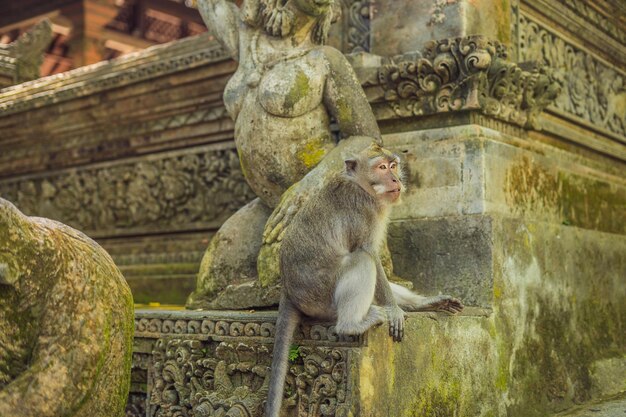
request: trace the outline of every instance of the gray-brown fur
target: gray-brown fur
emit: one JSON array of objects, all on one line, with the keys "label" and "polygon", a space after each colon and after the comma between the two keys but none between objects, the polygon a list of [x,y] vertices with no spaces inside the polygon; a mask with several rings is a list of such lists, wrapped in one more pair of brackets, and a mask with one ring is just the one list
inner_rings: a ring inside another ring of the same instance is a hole
[{"label": "gray-brown fur", "polygon": [[336,330],[340,334],[360,334],[372,326],[388,319],[390,336],[396,341],[402,340],[404,313],[397,303],[409,310],[445,310],[453,313],[462,310],[462,304],[450,296],[422,297],[396,285],[390,284],[382,267],[379,253],[385,238],[390,206],[398,201],[402,187],[399,168],[390,168],[399,162],[399,158],[377,145],[373,145],[353,159],[346,161],[346,171],[330,179],[318,195],[312,196],[294,219],[284,235],[280,258],[280,266],[283,290],[277,324],[270,386],[265,417],[278,417],[283,394],[289,346],[295,329],[302,315],[324,320],[337,320]]}]

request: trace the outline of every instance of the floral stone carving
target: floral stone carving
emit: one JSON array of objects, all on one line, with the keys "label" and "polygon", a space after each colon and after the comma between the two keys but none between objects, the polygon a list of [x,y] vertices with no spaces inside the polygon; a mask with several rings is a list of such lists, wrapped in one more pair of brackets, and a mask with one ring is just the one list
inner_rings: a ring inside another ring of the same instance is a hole
[{"label": "floral stone carving", "polygon": [[[135,320],[135,352],[133,356],[133,388],[127,404],[127,416],[173,417],[236,416],[256,417],[262,415],[263,404],[267,396],[272,347],[274,339],[276,312],[180,311],[164,311],[138,310]],[[347,416],[352,404],[352,393],[349,370],[353,364],[353,351],[365,345],[365,335],[350,337],[339,337],[329,323],[310,321],[303,323],[297,331],[292,352],[284,404],[286,416],[310,417],[325,416]]]},{"label": "floral stone carving", "polygon": [[466,110],[479,110],[486,115],[527,128],[538,128],[537,117],[559,94],[561,87],[548,72],[547,67],[535,67],[525,70],[523,66],[508,61],[506,48],[498,42],[478,36],[428,42],[421,58],[394,63],[382,66],[379,71],[379,82],[384,91],[384,98],[397,116],[404,117],[442,112]]},{"label": "floral stone carving", "polygon": [[71,225],[94,234],[114,233],[121,229],[126,231],[163,230],[178,230],[199,225],[219,225],[227,216],[252,199],[253,195],[243,178],[236,152],[232,148],[174,155],[168,155],[163,158],[71,171],[53,175],[0,182],[0,194],[15,202],[25,212],[61,219]]},{"label": "floral stone carving", "polygon": [[556,109],[579,118],[596,126],[623,137],[626,133],[626,83],[623,71],[609,66],[591,54],[580,49],[554,34],[527,16],[520,15],[519,20],[520,45],[519,52],[521,59],[540,62],[553,68],[554,77],[563,85],[564,91],[553,104]]},{"label": "floral stone carving", "polygon": [[[153,388],[150,394],[148,417],[206,417],[211,416],[254,417],[261,414],[269,386],[270,347],[266,345],[221,342],[217,343],[206,343],[198,340],[176,339],[158,339],[153,352],[154,363],[151,373]],[[345,415],[347,390],[346,353],[340,349],[308,347],[300,347],[297,352],[298,357],[291,366],[286,388],[286,403],[291,415],[304,416],[334,416]]]}]

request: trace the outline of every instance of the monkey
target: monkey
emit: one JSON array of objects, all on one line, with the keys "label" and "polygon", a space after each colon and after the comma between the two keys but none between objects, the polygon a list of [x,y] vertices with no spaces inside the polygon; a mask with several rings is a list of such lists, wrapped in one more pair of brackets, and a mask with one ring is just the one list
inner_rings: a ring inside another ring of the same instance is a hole
[{"label": "monkey", "polygon": [[464,308],[458,299],[443,295],[432,297],[420,296],[401,286],[389,282],[383,269],[379,253],[385,237],[391,207],[399,202],[403,187],[399,156],[373,143],[355,157],[345,160],[345,170],[329,179],[318,194],[307,201],[284,234],[280,255],[282,290],[276,327],[268,396],[265,417],[279,417],[288,363],[288,351],[296,328],[304,316],[323,320],[336,321],[335,331],[341,335],[359,335],[371,327],[389,320],[389,335],[397,342],[402,340],[404,332],[404,309],[408,311],[441,310],[455,314]]}]

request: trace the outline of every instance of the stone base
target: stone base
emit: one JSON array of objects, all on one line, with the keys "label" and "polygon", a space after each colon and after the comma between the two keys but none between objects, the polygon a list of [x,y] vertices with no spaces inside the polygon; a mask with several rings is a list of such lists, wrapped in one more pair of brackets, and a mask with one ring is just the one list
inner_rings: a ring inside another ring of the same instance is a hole
[{"label": "stone base", "polygon": [[[406,340],[400,344],[392,343],[385,324],[360,337],[338,337],[329,323],[307,322],[301,326],[293,347],[291,364],[287,380],[284,416],[366,416],[399,415],[409,407],[416,412],[431,407],[442,410],[454,410],[460,396],[464,399],[460,409],[464,415],[477,415],[474,411],[487,406],[497,407],[497,392],[494,387],[497,366],[468,366],[486,361],[496,364],[497,350],[492,341],[490,311],[470,308],[460,316],[432,313],[411,313],[407,319]],[[276,312],[170,311],[138,310],[136,314],[136,326],[133,380],[127,416],[205,416],[214,415],[261,416],[267,390]],[[476,404],[474,398],[483,398],[482,404]]]}]

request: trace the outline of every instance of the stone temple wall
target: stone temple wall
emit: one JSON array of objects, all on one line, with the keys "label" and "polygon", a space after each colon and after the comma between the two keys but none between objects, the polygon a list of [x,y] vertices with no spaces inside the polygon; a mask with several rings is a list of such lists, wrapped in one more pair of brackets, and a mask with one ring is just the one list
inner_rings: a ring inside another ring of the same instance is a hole
[{"label": "stone temple wall", "polygon": [[[460,296],[470,308],[460,317],[418,313],[409,316],[406,342],[394,346],[380,327],[357,340],[339,340],[329,324],[311,322],[301,329],[288,383],[288,414],[295,416],[504,416],[539,417],[626,390],[625,330],[626,264],[626,111],[624,6],[619,0],[562,0],[407,2],[383,0],[373,3],[349,1],[333,42],[345,51],[370,50],[374,55],[355,55],[351,59],[383,131],[385,144],[405,156],[408,190],[402,204],[394,211],[388,237],[397,272],[426,294],[445,292]],[[132,286],[137,302],[181,303],[193,287],[193,278],[211,234],[228,215],[252,198],[239,169],[232,139],[232,124],[221,103],[221,90],[235,67],[217,45],[200,36],[145,51],[135,55],[0,91],[0,194],[26,212],[59,219],[98,239],[111,253]],[[196,416],[224,410],[254,417],[263,398],[275,313],[137,311],[130,416]]]},{"label": "stone temple wall", "polygon": [[112,255],[133,288],[137,302],[182,303],[191,291],[198,264],[212,232],[233,212],[253,197],[242,177],[232,139],[232,122],[222,105],[222,91],[234,68],[221,49],[205,35],[143,52],[111,62],[105,62],[4,90],[0,94],[0,188],[3,196],[16,204],[26,213],[54,218],[82,230],[99,241]]}]

